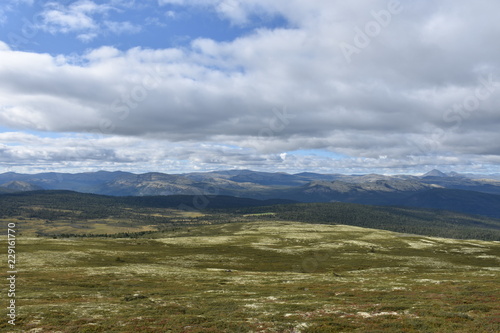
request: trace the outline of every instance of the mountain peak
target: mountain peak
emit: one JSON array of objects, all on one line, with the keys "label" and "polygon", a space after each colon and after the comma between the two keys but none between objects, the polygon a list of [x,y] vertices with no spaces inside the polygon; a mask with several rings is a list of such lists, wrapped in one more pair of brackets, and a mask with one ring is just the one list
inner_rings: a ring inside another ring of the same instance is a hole
[{"label": "mountain peak", "polygon": [[434,169],[430,171],[423,175],[423,177],[448,177],[448,175],[436,169]]}]

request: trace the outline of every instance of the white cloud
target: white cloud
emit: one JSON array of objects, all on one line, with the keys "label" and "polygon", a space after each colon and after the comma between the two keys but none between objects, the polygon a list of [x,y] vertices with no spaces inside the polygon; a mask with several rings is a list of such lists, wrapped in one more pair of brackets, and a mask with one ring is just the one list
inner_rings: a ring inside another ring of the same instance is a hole
[{"label": "white cloud", "polygon": [[244,25],[250,23],[249,19],[252,14],[263,15],[272,15],[279,14],[279,10],[277,8],[288,3],[293,7],[297,5],[298,0],[285,2],[280,0],[274,2],[255,0],[189,0],[158,0],[159,6],[170,5],[195,6],[202,6],[206,8],[211,8],[222,17],[228,20],[235,25]]},{"label": "white cloud", "polygon": [[89,42],[95,39],[99,35],[105,33],[110,33],[118,35],[126,33],[129,34],[134,34],[141,31],[141,27],[128,21],[114,21],[107,19],[111,12],[118,12],[122,10],[121,8],[127,8],[131,7],[131,3],[120,1],[113,1],[107,4],[98,4],[89,0],[81,0],[65,5],[55,2],[50,2],[44,5],[44,10],[41,14],[43,18],[43,24],[39,28],[54,34],[61,33],[77,33],[77,38],[83,42]]},{"label": "white cloud", "polygon": [[98,61],[115,58],[121,56],[122,56],[122,52],[115,48],[113,47],[105,46],[100,48],[92,50],[85,55],[85,59],[95,62]]},{"label": "white cloud", "polygon": [[88,32],[90,33],[85,33],[77,35],[77,39],[85,43],[89,43],[90,42],[99,36],[98,35],[98,34],[94,32]]},{"label": "white cloud", "polygon": [[98,25],[91,16],[94,13],[101,12],[106,8],[110,8],[106,6],[101,7],[90,1],[82,0],[83,1],[78,1],[66,7],[56,2],[50,2],[45,5],[46,10],[42,13],[45,25],[42,28],[52,33],[59,33],[57,32],[65,33],[79,31],[93,30],[98,29]]},{"label": "white cloud", "polygon": [[13,11],[15,11],[16,7],[22,4],[31,5],[33,4],[34,0],[5,0],[0,3],[0,26],[6,25],[9,20],[9,17]]},{"label": "white cloud", "polygon": [[226,17],[230,19],[233,23],[241,25],[247,23],[248,21],[247,13],[243,7],[242,7],[240,2],[236,0],[226,0],[221,2],[216,6],[217,11]]},{"label": "white cloud", "polygon": [[25,4],[30,5],[30,6],[34,4],[35,0],[10,0],[11,3],[16,4]]},{"label": "white cloud", "polygon": [[0,42],[0,51],[10,51],[10,47],[5,43],[1,41]]},{"label": "white cloud", "polygon": [[120,22],[110,21],[105,21],[104,24],[108,29],[111,32],[118,35],[125,33],[130,34],[134,34],[139,32],[143,29],[139,26],[133,24],[127,21]]},{"label": "white cloud", "polygon": [[172,4],[179,5],[185,5],[188,3],[184,0],[158,0],[158,3],[160,6]]}]

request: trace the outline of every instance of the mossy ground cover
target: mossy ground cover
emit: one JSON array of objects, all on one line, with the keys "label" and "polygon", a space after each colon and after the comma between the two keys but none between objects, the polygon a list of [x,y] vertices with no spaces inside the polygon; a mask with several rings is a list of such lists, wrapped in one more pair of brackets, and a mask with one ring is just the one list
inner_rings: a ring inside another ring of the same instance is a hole
[{"label": "mossy ground cover", "polygon": [[[34,217],[19,216],[15,216],[8,218],[0,218],[0,232],[6,234],[6,227],[8,223],[15,223],[23,236],[37,236],[84,235],[115,235],[121,233],[138,234],[136,233],[155,231],[193,224],[198,225],[204,222],[198,219],[205,217],[205,214],[174,209],[150,209],[143,213],[137,208],[135,209],[123,209],[123,216],[110,216],[95,218],[84,219],[79,217],[56,216],[50,219]],[[36,211],[42,209],[38,207],[29,206],[22,209]],[[64,210],[42,208],[43,210],[59,212]],[[79,213],[78,211],[73,211],[67,210],[75,215]],[[129,213],[130,217],[126,215]]]},{"label": "mossy ground cover", "polygon": [[182,228],[175,231],[158,233],[137,239],[81,238],[58,239],[22,236],[17,240],[18,266],[17,292],[18,318],[14,331],[5,319],[0,323],[0,330],[7,332],[308,332],[498,332],[500,328],[500,244],[496,242],[458,240],[399,234],[392,232],[341,225],[319,225],[278,221],[247,222]]}]

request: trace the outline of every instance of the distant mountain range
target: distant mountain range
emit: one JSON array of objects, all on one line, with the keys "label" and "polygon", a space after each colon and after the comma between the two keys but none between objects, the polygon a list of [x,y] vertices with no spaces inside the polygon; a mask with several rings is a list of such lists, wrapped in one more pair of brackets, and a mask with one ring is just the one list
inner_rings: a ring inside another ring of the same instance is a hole
[{"label": "distant mountain range", "polygon": [[178,174],[151,173],[137,174],[125,172],[108,172],[104,171],[74,174],[58,173],[23,174],[9,172],[0,175],[0,193],[12,193],[24,191],[49,190],[63,190],[117,196],[191,195],[207,200],[222,195],[263,200],[270,199],[284,199],[302,202],[345,202],[388,206],[402,206],[441,209],[500,218],[500,175],[491,176],[451,173],[444,173],[438,170],[433,170],[421,176],[400,175],[390,176],[373,174],[365,175],[353,175],[306,173],[293,174],[260,172],[248,170],[230,170],[213,172]]}]

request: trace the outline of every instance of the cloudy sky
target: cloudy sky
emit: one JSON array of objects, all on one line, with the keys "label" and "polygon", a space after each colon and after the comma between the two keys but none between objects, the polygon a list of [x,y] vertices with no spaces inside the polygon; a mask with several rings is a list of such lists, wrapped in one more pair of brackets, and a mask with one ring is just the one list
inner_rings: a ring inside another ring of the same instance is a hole
[{"label": "cloudy sky", "polygon": [[484,173],[500,173],[500,2],[493,0],[189,0],[38,1],[34,0],[5,0],[0,5],[0,172],[10,171],[32,173],[45,171],[72,172],[115,170],[138,172],[156,171],[176,173],[241,168],[266,171],[340,173],[421,173],[433,168],[449,171]]}]

